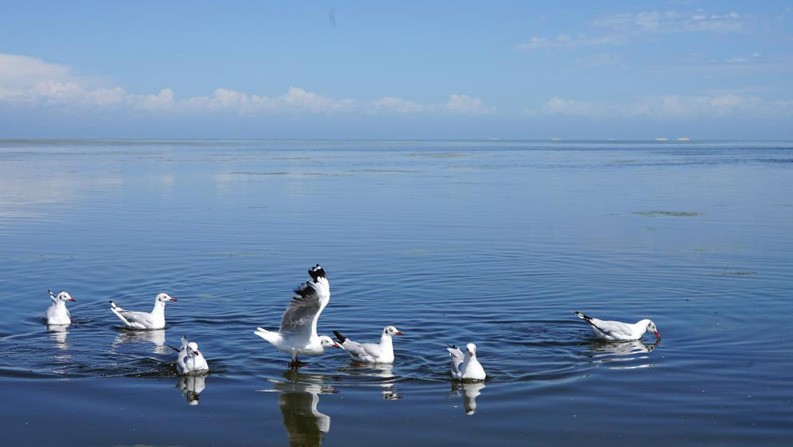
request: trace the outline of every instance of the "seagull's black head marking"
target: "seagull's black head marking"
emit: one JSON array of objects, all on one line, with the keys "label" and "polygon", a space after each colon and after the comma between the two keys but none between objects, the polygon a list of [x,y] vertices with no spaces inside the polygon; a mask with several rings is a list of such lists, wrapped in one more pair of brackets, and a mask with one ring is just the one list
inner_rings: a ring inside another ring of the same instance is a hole
[{"label": "seagull's black head marking", "polygon": [[321,277],[325,278],[326,274],[323,268],[318,264],[316,264],[316,265],[308,270],[308,272],[314,282],[316,282],[319,277]]}]

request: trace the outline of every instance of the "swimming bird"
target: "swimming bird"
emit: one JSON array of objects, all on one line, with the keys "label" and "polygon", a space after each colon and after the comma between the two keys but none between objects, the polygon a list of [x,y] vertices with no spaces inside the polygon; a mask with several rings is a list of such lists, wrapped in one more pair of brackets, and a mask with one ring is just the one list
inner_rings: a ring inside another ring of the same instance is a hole
[{"label": "swimming bird", "polygon": [[47,318],[47,325],[71,325],[70,313],[66,306],[67,301],[75,302],[76,301],[68,292],[64,291],[59,292],[57,296],[48,288],[48,292],[52,303],[47,310],[46,314]]},{"label": "swimming bird", "polygon": [[200,352],[198,349],[198,344],[194,342],[189,342],[185,335],[182,338],[182,344],[177,359],[177,368],[180,374],[198,374],[208,372],[209,368],[205,357]]},{"label": "swimming bird", "polygon": [[451,374],[454,379],[465,381],[482,381],[486,379],[486,374],[482,366],[476,356],[476,345],[469,342],[466,346],[466,350],[465,355],[456,345],[451,345],[446,349],[449,351],[451,360]]},{"label": "swimming bird", "polygon": [[591,317],[575,310],[576,315],[591,325],[594,332],[600,338],[611,341],[628,341],[637,340],[641,338],[645,332],[652,332],[659,340],[661,336],[654,322],[649,319],[644,319],[632,324],[616,321],[606,321]]},{"label": "swimming bird", "polygon": [[112,312],[116,314],[128,328],[140,330],[163,329],[165,326],[165,303],[172,301],[178,301],[165,293],[159,293],[156,297],[152,312],[130,311],[124,310],[111,300],[110,303]]},{"label": "swimming bird", "polygon": [[379,344],[371,343],[358,343],[349,339],[337,331],[332,331],[343,348],[347,351],[352,358],[357,361],[369,363],[381,363],[386,364],[394,362],[394,356],[392,338],[393,335],[403,335],[403,333],[393,326],[386,326],[383,330]]},{"label": "swimming bird", "polygon": [[295,369],[303,364],[298,360],[299,355],[321,355],[327,347],[341,347],[329,337],[317,335],[317,322],[321,313],[328,303],[330,298],[330,289],[325,270],[318,264],[308,270],[310,279],[296,289],[282,317],[280,327],[277,332],[267,330],[259,327],[253,332],[270,343],[279,350],[290,354],[292,359],[288,366]]}]

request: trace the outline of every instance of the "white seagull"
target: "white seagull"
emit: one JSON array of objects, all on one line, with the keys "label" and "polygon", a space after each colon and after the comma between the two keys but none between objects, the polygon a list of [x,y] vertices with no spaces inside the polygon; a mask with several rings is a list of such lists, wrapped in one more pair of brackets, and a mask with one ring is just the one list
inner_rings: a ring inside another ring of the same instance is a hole
[{"label": "white seagull", "polygon": [[403,335],[403,333],[393,326],[386,326],[383,330],[379,344],[371,343],[359,343],[351,340],[337,331],[333,331],[339,342],[354,360],[367,363],[376,363],[389,364],[394,362],[394,356],[392,338],[393,335]]},{"label": "white seagull", "polygon": [[130,311],[124,310],[111,300],[110,303],[112,312],[118,316],[126,326],[132,329],[144,330],[161,329],[165,328],[165,304],[170,301],[178,301],[165,293],[159,293],[156,297],[152,312]]},{"label": "white seagull", "polygon": [[48,325],[71,325],[70,313],[66,306],[67,301],[75,302],[76,301],[68,292],[64,291],[59,292],[57,296],[49,289],[48,290],[49,295],[52,302],[46,313]]},{"label": "white seagull", "polygon": [[476,358],[476,345],[469,342],[466,346],[466,353],[464,354],[459,348],[454,345],[450,345],[447,349],[449,351],[451,360],[451,374],[453,379],[465,381],[482,381],[486,379],[486,374],[482,366]]},{"label": "white seagull", "polygon": [[632,324],[615,321],[606,321],[591,317],[575,310],[576,315],[591,325],[592,329],[599,338],[611,341],[631,341],[641,339],[645,332],[652,332],[658,340],[662,337],[658,331],[654,322],[649,319],[644,319]]},{"label": "white seagull", "polygon": [[290,302],[282,317],[280,327],[277,332],[271,331],[259,327],[253,332],[258,336],[269,342],[279,350],[291,354],[292,360],[288,365],[292,368],[298,368],[302,364],[299,360],[298,355],[318,355],[323,353],[325,347],[341,347],[329,337],[317,335],[317,322],[321,313],[328,303],[330,298],[330,289],[325,270],[318,264],[308,270],[311,279],[302,284],[295,290]]},{"label": "white seagull", "polygon": [[205,357],[200,352],[198,349],[198,344],[194,342],[189,342],[187,338],[183,335],[181,348],[178,355],[177,362],[177,368],[180,374],[186,375],[189,374],[200,374],[210,371]]}]

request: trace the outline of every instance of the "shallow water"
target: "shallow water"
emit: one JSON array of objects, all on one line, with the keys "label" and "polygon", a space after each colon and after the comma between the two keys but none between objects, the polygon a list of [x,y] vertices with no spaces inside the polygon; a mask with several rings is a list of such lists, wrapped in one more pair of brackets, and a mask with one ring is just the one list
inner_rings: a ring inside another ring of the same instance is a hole
[{"label": "shallow water", "polygon": [[[0,288],[5,311],[0,316],[0,433],[18,445],[133,445],[348,445],[355,443],[386,445],[613,445],[788,445],[793,439],[793,356],[787,339],[793,271],[793,143],[777,142],[642,143],[638,142],[401,141],[0,141]],[[252,334],[257,325],[275,329],[293,288],[307,278],[306,269],[318,261],[327,269],[333,296],[318,325],[321,333],[338,330],[359,341],[375,340],[384,326],[391,323],[407,334],[395,341],[397,361],[392,368],[355,365],[339,350],[312,359],[297,373],[286,369],[288,358]],[[574,310],[609,319],[653,318],[664,338],[656,344],[649,334],[642,342],[609,344],[596,341]],[[180,301],[168,305],[166,330],[138,333],[124,331],[107,306],[110,298],[127,308],[149,310],[158,291],[167,291]],[[449,381],[446,344],[474,341],[489,376],[487,383],[456,386]],[[198,342],[213,371],[207,378],[181,379],[176,375],[174,347],[183,334]],[[49,331],[43,320],[49,289],[71,291],[73,324],[64,331]]]}]

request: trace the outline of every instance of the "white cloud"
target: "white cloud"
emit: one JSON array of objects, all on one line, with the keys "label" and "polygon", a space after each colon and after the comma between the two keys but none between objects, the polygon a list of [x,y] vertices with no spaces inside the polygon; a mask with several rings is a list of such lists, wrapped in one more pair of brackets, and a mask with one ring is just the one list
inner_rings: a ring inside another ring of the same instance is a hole
[{"label": "white cloud", "polygon": [[541,49],[568,49],[592,46],[617,45],[624,44],[639,35],[667,33],[706,32],[724,33],[745,32],[749,27],[749,22],[747,18],[735,12],[720,14],[708,14],[700,10],[692,12],[666,11],[648,11],[633,13],[624,13],[601,16],[593,20],[590,25],[596,28],[605,29],[605,33],[591,35],[580,33],[574,35],[566,34],[560,34],[553,38],[548,38],[540,36],[533,36],[526,42],[518,44],[516,48],[522,51],[529,51]]},{"label": "white cloud", "polygon": [[543,108],[543,112],[548,115],[563,115],[586,116],[601,116],[607,111],[605,106],[584,101],[567,99],[558,97],[553,97],[547,101]]},{"label": "white cloud", "polygon": [[541,113],[547,115],[581,116],[595,118],[630,118],[675,119],[721,117],[725,116],[772,117],[783,115],[788,116],[793,115],[793,101],[777,99],[771,100],[751,95],[743,95],[731,93],[718,93],[720,94],[694,96],[678,95],[658,95],[642,97],[623,103],[608,103],[584,101],[557,97],[550,98],[542,108]]},{"label": "white cloud", "polygon": [[456,113],[463,114],[481,114],[490,113],[495,110],[484,105],[481,99],[471,97],[466,95],[452,94],[445,106],[445,110]]},{"label": "white cloud", "polygon": [[623,13],[600,17],[591,22],[593,26],[612,29],[616,32],[629,34],[673,32],[713,32],[722,33],[742,32],[748,29],[747,19],[735,12],[731,12],[724,14],[708,14],[699,10],[692,12],[668,11],[649,11],[634,13]]},{"label": "white cloud", "polygon": [[131,94],[121,87],[97,88],[92,87],[74,75],[69,67],[45,62],[35,58],[0,53],[0,105],[31,108],[42,107],[60,107],[126,110],[142,113],[173,114],[233,113],[242,115],[288,113],[330,114],[345,113],[387,113],[410,114],[433,113],[462,114],[480,114],[495,111],[478,98],[460,94],[451,94],[446,103],[421,103],[397,97],[389,96],[373,100],[361,100],[326,96],[297,87],[289,87],[285,93],[276,97],[262,96],[219,87],[209,96],[198,96],[179,99],[172,88],[165,88],[154,94]]},{"label": "white cloud", "polygon": [[611,35],[589,36],[582,34],[573,36],[566,34],[561,34],[552,39],[535,36],[529,39],[529,41],[517,45],[518,50],[528,51],[542,49],[567,49],[588,46],[615,45],[623,43],[623,39],[616,35]]},{"label": "white cloud", "polygon": [[321,95],[295,87],[290,87],[284,95],[278,98],[278,102],[295,109],[308,111],[314,113],[330,113],[340,111],[351,111],[356,109],[356,101],[352,99],[337,99]]},{"label": "white cloud", "polygon": [[72,76],[70,68],[62,65],[47,63],[35,58],[26,56],[0,53],[0,87],[11,88],[29,88],[43,82],[56,81],[64,81],[69,80]]},{"label": "white cloud", "polygon": [[402,114],[421,113],[428,111],[426,106],[416,102],[396,97],[384,97],[375,101],[374,102],[374,107],[376,111],[382,111]]}]

